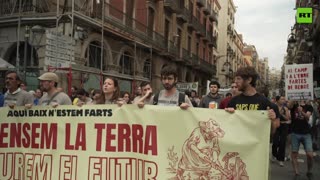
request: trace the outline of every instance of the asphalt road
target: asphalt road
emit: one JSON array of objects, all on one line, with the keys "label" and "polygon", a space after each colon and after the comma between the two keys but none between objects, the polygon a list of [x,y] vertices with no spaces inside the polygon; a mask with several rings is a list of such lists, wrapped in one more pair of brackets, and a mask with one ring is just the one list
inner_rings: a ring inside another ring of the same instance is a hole
[{"label": "asphalt road", "polygon": [[[278,162],[271,162],[270,160],[271,173],[271,177],[268,179],[273,180],[310,180],[307,176],[306,175],[307,169],[307,165],[306,156],[302,148],[299,153],[298,161],[300,174],[297,178],[294,174],[292,163],[291,161],[286,161],[284,162],[285,166],[281,167]],[[316,151],[318,152],[315,152],[314,160],[313,173],[313,177],[311,180],[316,180],[320,180],[320,151]]]}]

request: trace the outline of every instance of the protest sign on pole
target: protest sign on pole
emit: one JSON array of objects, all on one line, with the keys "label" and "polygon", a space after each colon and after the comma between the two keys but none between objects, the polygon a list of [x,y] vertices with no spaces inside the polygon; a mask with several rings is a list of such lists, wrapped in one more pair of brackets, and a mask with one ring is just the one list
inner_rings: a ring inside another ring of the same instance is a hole
[{"label": "protest sign on pole", "polygon": [[313,64],[294,64],[292,65],[285,65],[285,86],[286,98],[289,100],[313,100]]}]

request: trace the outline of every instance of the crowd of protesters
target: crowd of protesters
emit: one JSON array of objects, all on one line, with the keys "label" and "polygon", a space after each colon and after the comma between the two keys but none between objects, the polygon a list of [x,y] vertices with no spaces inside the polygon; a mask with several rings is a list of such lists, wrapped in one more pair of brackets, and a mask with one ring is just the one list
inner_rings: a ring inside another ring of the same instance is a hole
[{"label": "crowd of protesters", "polygon": [[319,138],[318,133],[320,125],[319,120],[319,110],[320,112],[319,100],[309,101],[287,101],[284,96],[277,96],[270,101],[263,93],[256,92],[256,83],[258,76],[254,68],[250,67],[240,68],[235,74],[235,79],[231,86],[231,91],[224,97],[219,94],[220,83],[216,81],[211,81],[209,85],[209,93],[201,98],[196,91],[179,92],[176,87],[178,80],[177,70],[170,66],[165,66],[161,72],[161,81],[164,89],[157,93],[154,92],[149,82],[142,82],[134,94],[120,90],[119,83],[117,79],[110,77],[106,78],[101,89],[93,89],[88,92],[84,89],[73,86],[69,97],[59,86],[59,78],[56,73],[47,72],[38,77],[40,84],[38,89],[27,92],[27,84],[23,82],[18,73],[14,71],[8,71],[5,76],[5,85],[7,90],[4,94],[0,93],[0,107],[7,107],[24,106],[28,108],[32,108],[32,106],[45,106],[49,105],[55,107],[62,105],[78,105],[76,106],[107,104],[116,104],[119,106],[126,104],[134,104],[143,109],[144,105],[178,106],[184,110],[191,108],[201,108],[224,109],[228,112],[232,113],[237,110],[268,110],[268,115],[272,125],[272,162],[279,162],[279,166],[284,166],[284,161],[291,159],[295,175],[299,175],[297,160],[300,144],[303,144],[307,157],[308,167],[307,176],[312,177],[313,152],[318,149]]}]

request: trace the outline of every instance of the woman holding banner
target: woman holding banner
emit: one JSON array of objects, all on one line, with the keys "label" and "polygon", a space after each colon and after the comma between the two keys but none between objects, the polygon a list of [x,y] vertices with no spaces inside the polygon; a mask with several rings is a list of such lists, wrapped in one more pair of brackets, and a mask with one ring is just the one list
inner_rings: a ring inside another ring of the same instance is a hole
[{"label": "woman holding banner", "polygon": [[117,105],[122,106],[124,103],[123,99],[119,98],[120,94],[120,90],[118,80],[114,79],[116,78],[109,77],[105,79],[103,86],[103,92],[104,96],[102,96],[104,99],[105,104],[119,104]]}]

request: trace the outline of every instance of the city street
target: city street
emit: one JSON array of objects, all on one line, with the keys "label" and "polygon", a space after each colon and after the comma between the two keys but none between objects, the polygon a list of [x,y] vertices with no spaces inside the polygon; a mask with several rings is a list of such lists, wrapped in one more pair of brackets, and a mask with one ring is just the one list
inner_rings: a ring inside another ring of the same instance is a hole
[{"label": "city street", "polygon": [[[306,177],[307,166],[306,157],[302,149],[301,149],[299,153],[299,157],[298,160],[299,164],[300,176],[296,177],[295,178],[293,168],[291,162],[292,161],[285,161],[285,166],[283,167],[279,166],[279,162],[270,162],[271,172],[271,176],[270,180],[308,180],[307,175]],[[313,179],[311,180],[319,180],[320,178],[320,160],[319,151],[317,151],[316,154],[314,161],[313,172]]]}]

